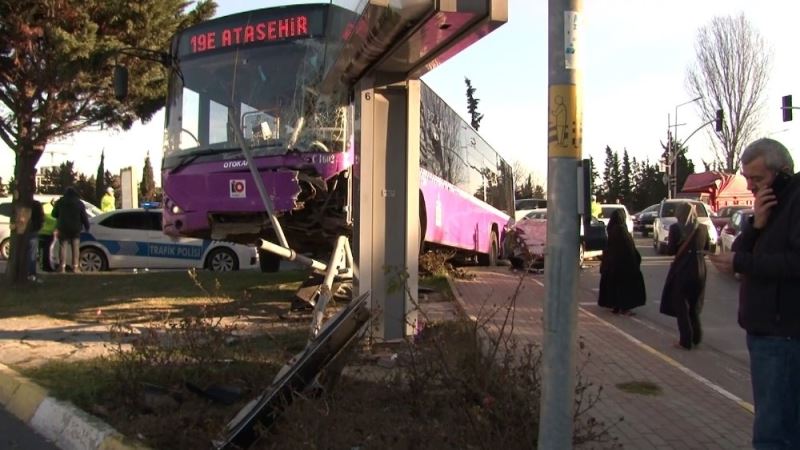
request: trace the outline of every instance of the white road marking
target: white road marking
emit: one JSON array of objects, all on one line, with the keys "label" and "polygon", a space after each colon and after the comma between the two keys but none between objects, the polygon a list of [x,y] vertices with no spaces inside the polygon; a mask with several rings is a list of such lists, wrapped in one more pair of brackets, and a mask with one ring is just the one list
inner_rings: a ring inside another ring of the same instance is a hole
[{"label": "white road marking", "polygon": [[754,408],[752,404],[731,393],[676,361],[672,358],[648,345],[617,327],[585,309],[581,308],[584,313],[604,323],[615,330],[631,342],[674,367],[690,377],[698,381],[724,397],[734,402],[752,414],[754,414]]}]

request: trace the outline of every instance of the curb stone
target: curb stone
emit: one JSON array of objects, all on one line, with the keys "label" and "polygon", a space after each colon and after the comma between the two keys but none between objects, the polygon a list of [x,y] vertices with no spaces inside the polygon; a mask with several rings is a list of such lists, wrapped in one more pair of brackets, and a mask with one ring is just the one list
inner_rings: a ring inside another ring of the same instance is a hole
[{"label": "curb stone", "polygon": [[127,438],[99,419],[79,409],[70,403],[50,397],[45,389],[0,363],[0,405],[38,433],[51,441],[61,449],[70,450],[146,450],[145,446]]}]

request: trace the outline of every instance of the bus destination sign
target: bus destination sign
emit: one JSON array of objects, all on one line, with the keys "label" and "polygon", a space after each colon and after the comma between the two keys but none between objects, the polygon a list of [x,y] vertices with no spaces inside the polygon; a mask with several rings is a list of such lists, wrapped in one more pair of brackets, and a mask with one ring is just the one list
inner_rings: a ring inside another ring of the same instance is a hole
[{"label": "bus destination sign", "polygon": [[299,38],[311,37],[315,33],[311,30],[312,24],[308,14],[297,14],[280,18],[268,18],[264,20],[256,21],[247,20],[246,23],[234,24],[222,22],[215,27],[197,27],[201,29],[188,30],[181,40],[181,54],[196,54],[208,51],[251,44],[266,43]]}]

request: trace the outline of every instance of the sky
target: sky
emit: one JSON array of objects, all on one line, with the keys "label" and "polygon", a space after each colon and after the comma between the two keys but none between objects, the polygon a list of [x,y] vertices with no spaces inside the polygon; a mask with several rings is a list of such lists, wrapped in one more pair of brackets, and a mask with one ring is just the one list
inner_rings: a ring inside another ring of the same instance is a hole
[{"label": "sky", "polygon": [[[781,96],[795,93],[800,65],[796,50],[794,0],[671,0],[585,0],[580,17],[582,26],[576,49],[580,64],[584,131],[583,158],[591,156],[602,165],[606,145],[621,154],[625,150],[635,159],[655,162],[661,154],[661,142],[666,140],[668,114],[674,117],[677,105],[693,99],[685,87],[686,69],[694,62],[696,33],[715,16],[744,14],[772,48],[772,63],[760,136],[770,136],[785,143],[800,167],[800,111],[793,122],[781,122]],[[455,111],[468,120],[464,78],[471,79],[483,118],[479,133],[509,162],[519,161],[542,185],[546,180],[547,154],[547,0],[509,0],[509,22],[422,77]],[[74,161],[78,171],[92,176],[96,172],[101,152],[105,151],[105,168],[114,173],[131,165],[139,174],[149,151],[155,174],[160,172],[163,110],[147,124],[136,124],[130,131],[84,131],[62,141],[49,144],[38,167]],[[702,130],[685,143],[698,170],[702,170],[702,160],[713,161],[710,139]],[[678,107],[678,138],[686,136],[702,124],[694,103]],[[253,0],[218,0],[218,17],[255,8]],[[0,145],[0,177],[7,181],[13,174],[14,152]],[[258,8],[290,3],[284,1],[258,1]]]}]

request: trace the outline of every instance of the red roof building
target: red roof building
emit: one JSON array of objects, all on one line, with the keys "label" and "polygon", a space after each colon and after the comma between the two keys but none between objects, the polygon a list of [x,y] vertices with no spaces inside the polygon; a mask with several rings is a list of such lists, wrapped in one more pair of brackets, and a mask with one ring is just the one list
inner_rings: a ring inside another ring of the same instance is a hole
[{"label": "red roof building", "polygon": [[716,211],[725,206],[738,205],[744,205],[753,206],[754,196],[747,188],[747,181],[742,175],[713,171],[691,174],[687,178],[678,196],[696,198],[708,204]]}]

